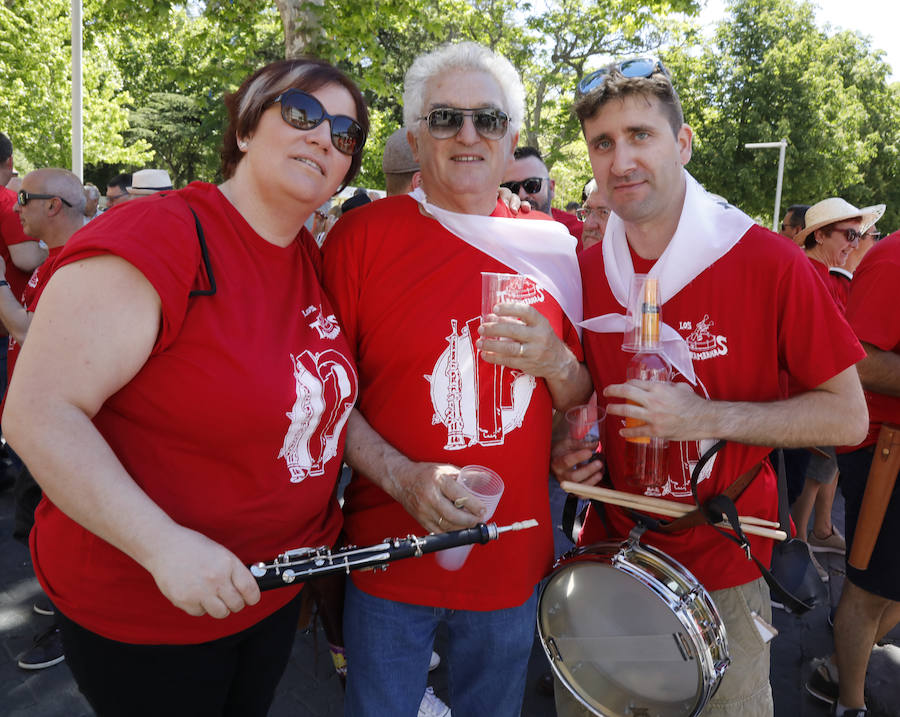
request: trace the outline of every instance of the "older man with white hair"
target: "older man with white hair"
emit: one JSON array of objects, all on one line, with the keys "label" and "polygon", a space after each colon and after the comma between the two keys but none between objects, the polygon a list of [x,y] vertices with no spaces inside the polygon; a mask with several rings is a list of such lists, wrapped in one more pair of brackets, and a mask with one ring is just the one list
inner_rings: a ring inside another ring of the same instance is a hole
[{"label": "older man with white hair", "polygon": [[[580,318],[575,241],[558,222],[515,219],[496,193],[515,146],[524,109],[524,88],[511,63],[474,42],[444,46],[416,59],[405,77],[404,120],[413,152],[422,170],[421,187],[410,196],[389,197],[353,212],[334,227],[324,244],[324,281],[356,358],[360,374],[360,401],[350,420],[345,459],[354,470],[344,506],[348,541],[359,546],[379,542],[386,536],[452,531],[472,526],[485,517],[479,503],[467,501],[457,479],[461,465],[478,464],[499,473],[506,487],[492,520],[501,525],[536,517],[539,528],[504,535],[499,541],[475,548],[459,570],[447,571],[431,556],[392,564],[386,572],[356,572],[348,582],[344,621],[348,664],[346,715],[415,715],[424,688],[435,632],[440,622],[447,624],[451,707],[457,715],[519,715],[533,636],[538,583],[550,567],[553,549],[546,480],[552,411],[584,402],[592,391],[573,326]],[[503,320],[481,324],[482,271],[528,275],[516,300],[492,307]]]}]

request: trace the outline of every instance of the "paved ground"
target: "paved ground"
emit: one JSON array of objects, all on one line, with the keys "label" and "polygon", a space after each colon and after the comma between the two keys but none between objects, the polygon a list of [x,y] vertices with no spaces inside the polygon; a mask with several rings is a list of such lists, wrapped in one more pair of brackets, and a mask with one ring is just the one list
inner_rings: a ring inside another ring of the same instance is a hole
[{"label": "paved ground", "polygon": [[[11,493],[0,493],[0,716],[5,717],[89,717],[93,713],[78,692],[65,663],[39,672],[25,672],[15,665],[16,656],[30,645],[32,636],[50,624],[51,618],[37,616],[30,609],[38,590],[26,549],[10,538],[12,503]],[[829,653],[832,648],[826,608],[798,618],[777,610],[774,621],[780,633],[773,643],[772,681],[775,693],[776,717],[824,717],[829,713],[823,704],[808,696],[803,688],[808,663],[811,658]],[[332,670],[322,633],[300,633],[296,641],[289,667],[280,687],[271,713],[272,717],[284,717],[340,715],[342,710],[341,688]],[[874,653],[867,686],[872,717],[900,717],[900,647],[891,644],[878,648]],[[540,645],[534,643],[523,717],[553,717],[553,699],[537,691],[537,680],[547,667]],[[831,603],[836,604],[842,580],[840,560],[836,557],[829,559]],[[442,665],[431,675],[437,694],[446,698],[446,672]],[[900,645],[900,629],[890,635]],[[842,516],[842,508],[836,505],[835,518]],[[439,635],[437,650],[441,651]]]}]

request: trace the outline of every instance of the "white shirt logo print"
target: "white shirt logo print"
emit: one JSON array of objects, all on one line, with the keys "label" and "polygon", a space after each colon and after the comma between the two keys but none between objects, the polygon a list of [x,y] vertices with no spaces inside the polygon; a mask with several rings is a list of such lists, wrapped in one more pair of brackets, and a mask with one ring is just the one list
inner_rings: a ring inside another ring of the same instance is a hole
[{"label": "white shirt logo print", "polygon": [[457,319],[451,320],[451,332],[446,338],[448,346],[437,359],[432,374],[424,377],[430,384],[430,395],[434,412],[432,424],[442,423],[447,429],[446,450],[456,450],[475,445],[503,445],[505,435],[522,425],[536,384],[535,378],[518,370],[486,363],[481,360],[474,344],[481,316],[467,320],[460,331]]},{"label": "white shirt logo print", "polygon": [[[309,476],[324,475],[326,463],[337,455],[339,437],[357,397],[358,382],[355,370],[344,355],[332,349],[316,353],[307,350],[296,356],[290,355],[295,383],[296,399],[290,412],[285,413],[291,421],[278,457],[286,460],[291,482],[299,483]],[[326,414],[325,409],[329,402],[333,409]]]}]

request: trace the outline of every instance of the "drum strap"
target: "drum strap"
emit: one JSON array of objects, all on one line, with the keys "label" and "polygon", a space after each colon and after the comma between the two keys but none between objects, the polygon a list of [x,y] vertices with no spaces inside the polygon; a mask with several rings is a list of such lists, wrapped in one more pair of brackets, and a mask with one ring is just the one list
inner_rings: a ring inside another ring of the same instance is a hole
[{"label": "drum strap", "polygon": [[[741,528],[736,507],[734,502],[762,469],[762,461],[741,475],[724,491],[701,504],[697,492],[698,479],[703,467],[727,442],[720,440],[704,453],[692,472],[691,479],[692,494],[698,507],[688,515],[670,522],[663,522],[635,512],[628,511],[634,520],[652,530],[667,533],[685,529],[707,523],[723,537],[739,545],[754,562],[773,593],[788,610],[799,615],[813,608],[819,602],[821,582],[815,573],[807,546],[793,539],[776,545],[773,557],[773,567],[791,585],[792,593],[751,552],[749,542]],[[778,505],[780,528],[791,535],[783,452],[779,449],[777,474],[778,480]],[[724,516],[730,524],[734,534],[715,526]],[[778,568],[779,559],[783,554],[782,563],[785,568]],[[812,575],[820,585],[813,585]],[[800,544],[801,550],[796,550],[796,543]],[[806,599],[797,596],[798,591]]]}]

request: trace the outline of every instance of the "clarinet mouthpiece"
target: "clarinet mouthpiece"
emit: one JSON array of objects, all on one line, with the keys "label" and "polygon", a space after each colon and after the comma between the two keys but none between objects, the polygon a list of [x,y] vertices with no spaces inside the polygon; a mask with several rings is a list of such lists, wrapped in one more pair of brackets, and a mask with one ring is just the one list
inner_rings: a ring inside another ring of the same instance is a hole
[{"label": "clarinet mouthpiece", "polygon": [[496,528],[499,535],[506,532],[517,531],[538,527],[539,523],[535,518],[522,521],[518,521],[506,526]]}]

